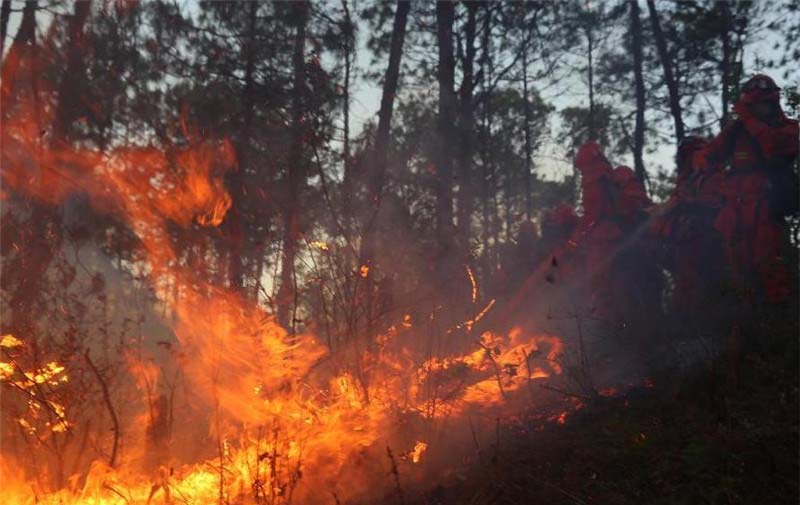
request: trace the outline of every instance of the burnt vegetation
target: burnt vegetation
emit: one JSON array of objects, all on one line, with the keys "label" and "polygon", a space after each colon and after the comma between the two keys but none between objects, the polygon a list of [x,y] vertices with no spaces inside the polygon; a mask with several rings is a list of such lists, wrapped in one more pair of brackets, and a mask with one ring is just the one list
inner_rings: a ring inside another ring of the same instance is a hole
[{"label": "burnt vegetation", "polygon": [[727,504],[798,503],[800,403],[798,150],[800,11],[795,1],[660,0],[548,1],[197,1],[1,0],[0,183],[0,501],[4,503],[217,504]]}]

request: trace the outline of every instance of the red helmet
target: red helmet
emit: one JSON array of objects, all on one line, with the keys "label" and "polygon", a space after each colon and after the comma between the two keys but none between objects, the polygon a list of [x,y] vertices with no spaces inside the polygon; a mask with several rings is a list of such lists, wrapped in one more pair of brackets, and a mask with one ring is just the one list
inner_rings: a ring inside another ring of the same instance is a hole
[{"label": "red helmet", "polygon": [[613,181],[621,187],[623,187],[632,181],[637,181],[638,179],[635,174],[635,173],[630,167],[624,166],[618,166],[614,171],[612,177]]},{"label": "red helmet", "polygon": [[601,146],[596,141],[587,141],[579,147],[575,157],[575,166],[583,172],[594,167],[595,163],[601,162],[605,165],[610,165],[604,154]]},{"label": "red helmet", "polygon": [[742,87],[740,100],[745,103],[754,103],[768,101],[778,101],[780,97],[780,89],[776,84],[773,79],[766,75],[762,74],[756,74],[746,81]]}]

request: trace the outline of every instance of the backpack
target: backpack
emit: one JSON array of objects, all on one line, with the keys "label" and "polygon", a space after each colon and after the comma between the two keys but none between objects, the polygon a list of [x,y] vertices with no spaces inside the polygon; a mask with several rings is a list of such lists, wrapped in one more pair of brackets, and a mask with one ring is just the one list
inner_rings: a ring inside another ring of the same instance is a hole
[{"label": "backpack", "polygon": [[[797,164],[786,158],[774,158],[768,161],[760,145],[752,135],[747,134],[758,160],[758,164],[765,172],[768,178],[766,198],[770,213],[773,218],[780,220],[787,217],[797,215],[800,210],[800,179],[797,172]],[[746,133],[743,123],[738,123],[737,129],[732,136],[730,152],[732,152],[739,134]]]}]

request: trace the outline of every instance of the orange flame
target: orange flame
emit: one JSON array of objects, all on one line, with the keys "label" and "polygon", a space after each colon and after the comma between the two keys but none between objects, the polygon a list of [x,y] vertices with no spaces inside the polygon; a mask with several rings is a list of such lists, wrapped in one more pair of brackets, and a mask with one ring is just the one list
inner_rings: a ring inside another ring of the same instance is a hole
[{"label": "orange flame", "polygon": [[423,454],[424,454],[428,446],[427,442],[417,441],[415,444],[414,448],[411,453],[411,458],[413,463],[419,463]]},{"label": "orange flame", "polygon": [[[334,488],[348,465],[392,434],[397,416],[415,414],[432,421],[470,409],[496,407],[530,381],[562,373],[557,359],[564,349],[561,340],[551,335],[527,335],[518,327],[505,336],[484,332],[472,351],[462,356],[430,358],[409,375],[413,360],[410,352],[381,350],[370,356],[372,381],[367,399],[364,381],[354,373],[331,370],[321,362],[327,350],[313,335],[292,336],[252,300],[202,279],[190,268],[179,264],[168,231],[168,225],[219,227],[232,204],[221,177],[236,161],[228,141],[191,141],[187,147],[119,146],[106,152],[45,145],[31,111],[20,110],[3,126],[2,181],[9,188],[56,205],[73,193],[85,193],[96,211],[122,217],[140,241],[153,285],[174,319],[173,330],[182,351],[178,365],[186,378],[187,397],[195,409],[209,415],[185,425],[208,424],[203,439],[216,453],[204,453],[190,466],[181,466],[166,453],[151,473],[143,472],[131,454],[115,470],[98,461],[81,477],[58,490],[33,489],[24,476],[10,471],[12,463],[0,458],[4,481],[4,503],[151,503],[157,499],[206,504],[221,499],[277,497],[284,503],[293,495],[300,502],[315,502],[321,483]],[[141,391],[147,391],[150,412],[136,424],[150,426],[150,438],[155,439],[158,398],[150,398],[164,380],[158,366],[144,358],[127,356],[128,370]],[[53,361],[42,369],[22,372],[22,386],[58,382],[69,375],[65,366]],[[69,429],[68,413],[56,402],[48,403],[59,422],[50,425],[51,437]],[[412,463],[418,463],[429,446],[418,440],[410,454]],[[0,376],[5,382],[18,374],[13,364],[0,362]],[[469,330],[494,307],[493,299],[475,317],[461,324]],[[11,349],[21,345],[14,335],[0,339],[0,347]],[[477,297],[477,284],[468,266],[474,302]],[[366,279],[370,266],[362,264],[358,273]],[[410,315],[399,325],[411,328]],[[360,491],[354,484],[347,491],[354,495]],[[26,417],[24,429],[36,428]],[[167,286],[179,296],[167,296]]]}]

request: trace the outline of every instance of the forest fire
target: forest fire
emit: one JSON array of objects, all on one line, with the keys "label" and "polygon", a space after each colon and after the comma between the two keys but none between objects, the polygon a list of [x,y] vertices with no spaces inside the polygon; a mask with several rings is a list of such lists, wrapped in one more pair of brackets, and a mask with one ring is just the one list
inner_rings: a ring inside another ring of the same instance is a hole
[{"label": "forest fire", "polygon": [[775,7],[785,20],[752,2],[610,2],[268,2],[128,2],[1,0],[0,13],[0,505],[294,505],[563,503],[661,503],[666,495],[688,503],[779,503],[800,488],[792,479],[800,461],[786,450],[797,442],[798,249],[800,225],[798,121],[800,96],[793,78],[744,73],[781,67],[781,44],[748,62],[761,25],[795,35],[800,24],[794,5]]},{"label": "forest fire", "polygon": [[[469,355],[437,363],[425,362],[418,375],[421,379],[407,383],[390,378],[391,366],[384,383],[370,390],[371,402],[366,405],[349,373],[330,378],[329,384],[312,385],[308,370],[284,368],[279,376],[261,372],[259,360],[215,354],[206,362],[183,369],[193,387],[205,388],[199,399],[210,409],[215,403],[219,409],[211,418],[202,420],[192,414],[192,423],[208,421],[219,448],[219,456],[201,462],[173,467],[173,459],[166,454],[163,460],[142,461],[152,457],[147,448],[128,447],[114,470],[102,461],[94,461],[87,475],[76,476],[64,490],[48,493],[48,476],[40,462],[37,478],[13,482],[12,461],[4,457],[5,503],[117,503],[121,497],[128,503],[153,503],[154,498],[172,496],[199,503],[214,501],[221,492],[228,498],[259,503],[271,494],[271,501],[290,502],[295,491],[306,503],[321,499],[314,489],[321,485],[336,489],[332,480],[318,481],[318,475],[334,476],[355,471],[347,467],[364,452],[397,436],[398,416],[414,415],[447,417],[458,427],[460,409],[497,405],[526,381],[549,376],[538,367],[526,378],[515,370],[526,350],[535,351],[544,339],[553,346],[547,356],[551,364],[561,345],[553,336],[519,344],[525,339],[516,331],[514,347],[505,348],[499,339],[485,335],[480,349]],[[70,430],[69,412],[49,398],[57,395],[56,387],[69,379],[64,367],[52,362],[39,371],[25,372],[16,364],[15,352],[5,351],[3,383],[25,392],[28,399],[28,417],[17,418],[20,426],[41,443]],[[157,368],[133,361],[129,368],[142,395],[140,408],[151,411],[133,418],[125,431],[146,430],[153,438],[165,413],[153,395],[162,379]],[[463,391],[451,390],[449,398],[410,398],[406,405],[395,400],[423,387],[433,373],[450,373],[460,365],[466,368],[460,372]],[[420,463],[429,449],[429,442],[417,441],[406,450],[411,463]],[[233,338],[229,333],[211,337],[229,348]],[[186,330],[177,332],[185,337],[187,349],[199,346]],[[232,377],[220,372],[225,367],[248,371]],[[285,338],[276,328],[262,327],[254,334],[273,332]],[[490,378],[482,379],[491,360],[496,368]],[[299,344],[291,350],[299,356],[305,344]],[[16,339],[14,348],[24,347],[25,343]],[[302,356],[313,364],[314,354]],[[437,409],[431,404],[437,400],[443,405]],[[307,347],[316,352],[311,338]],[[214,374],[214,380],[208,383],[209,374]],[[381,483],[362,483],[375,486]]]},{"label": "forest fire", "polygon": [[[434,439],[413,441],[414,430],[403,428],[403,421],[428,424],[427,434],[434,435],[436,421],[459,426],[469,410],[502,407],[506,399],[532,381],[560,374],[563,345],[558,337],[529,334],[515,327],[506,336],[484,331],[468,354],[420,360],[420,351],[397,345],[391,333],[377,338],[380,348],[359,357],[370,373],[369,386],[358,381],[352,371],[330,368],[330,354],[313,335],[290,335],[269,314],[230,290],[209,283],[193,273],[201,265],[179,265],[166,228],[170,225],[216,227],[224,223],[231,202],[220,177],[234,162],[227,142],[197,142],[193,147],[162,151],[154,148],[124,147],[102,154],[42,144],[29,123],[29,113],[6,122],[3,179],[7,187],[54,205],[77,192],[85,193],[95,210],[124,220],[142,245],[154,289],[168,306],[177,346],[169,346],[170,362],[157,364],[147,351],[127,356],[127,368],[139,395],[129,406],[130,417],[117,419],[109,398],[105,415],[114,415],[113,442],[107,434],[94,442],[113,449],[109,461],[92,460],[83,472],[77,467],[61,490],[55,489],[62,462],[37,462],[20,481],[4,488],[8,503],[148,503],[178,499],[205,504],[220,498],[257,503],[324,502],[319,489],[354,498],[384,484],[366,479],[344,490],[334,484],[341,476],[359,472],[357,462],[381,446],[395,443],[411,464],[423,463],[426,454],[436,450]],[[18,402],[27,402],[27,412],[16,419],[33,443],[60,445],[59,437],[71,437],[71,411],[53,399],[66,395],[59,388],[71,375],[68,366],[52,362],[28,371],[22,363],[34,362],[35,336],[5,335],[2,341],[2,382],[20,392]],[[180,374],[185,382],[187,407],[177,410],[173,378],[164,374]],[[494,299],[457,328],[469,332],[492,309]],[[478,285],[468,268],[472,299],[476,301]],[[4,469],[17,464],[9,455],[3,455]],[[407,315],[403,317],[403,331],[414,331]],[[184,459],[191,446],[199,460]],[[366,278],[370,267],[362,266],[358,275]]]},{"label": "forest fire", "polygon": [[[395,433],[398,416],[411,415],[450,417],[450,422],[458,424],[458,409],[495,405],[529,380],[549,376],[540,368],[532,368],[527,358],[543,344],[550,345],[546,359],[555,374],[561,371],[555,362],[562,345],[556,337],[525,337],[516,329],[505,346],[501,337],[484,334],[479,349],[464,357],[424,363],[416,379],[406,382],[395,377],[392,365],[376,374],[379,385],[370,389],[371,403],[364,402],[350,374],[331,377],[327,385],[311,377],[310,368],[323,356],[312,338],[287,348],[285,332],[273,325],[235,319],[231,311],[245,310],[224,299],[212,308],[221,317],[175,328],[187,355],[180,366],[207,409],[215,405],[218,411],[203,421],[192,414],[192,423],[208,421],[220,452],[216,458],[175,468],[169,455],[144,464],[157,470],[142,471],[142,460],[154,456],[145,448],[129,447],[114,470],[101,460],[93,462],[87,475],[77,476],[65,490],[46,492],[48,479],[44,466],[38,465],[36,479],[12,483],[13,473],[5,472],[7,503],[116,503],[122,498],[128,503],[152,503],[155,498],[181,497],[191,502],[208,503],[223,493],[227,498],[261,503],[269,494],[271,502],[290,502],[295,491],[306,503],[321,499],[313,493],[319,485],[335,486],[331,480],[318,481],[318,475],[334,476],[349,472],[354,457],[363,457],[363,451],[402,434]],[[3,382],[27,393],[30,421],[21,416],[17,422],[41,443],[70,429],[69,412],[51,399],[60,383],[68,381],[64,366],[50,362],[43,369],[25,373],[17,363],[26,343],[7,334],[4,338]],[[152,444],[165,412],[153,395],[162,379],[159,368],[132,360],[129,368],[142,395],[140,408],[151,411],[133,419],[128,431],[145,428]],[[429,398],[413,393],[435,381],[440,389],[448,381],[432,379],[433,374],[452,374],[458,368],[460,389],[451,389],[448,398]],[[261,354],[236,354],[240,333],[251,347],[253,338],[261,339]],[[406,450],[412,463],[420,463],[430,444],[419,440]],[[39,429],[34,424],[55,416],[56,422],[46,421]],[[528,366],[527,378],[515,369]],[[13,463],[4,457],[4,468],[10,469]],[[44,406],[53,415],[45,416],[40,412]],[[494,370],[483,380],[491,362]],[[436,410],[432,403],[438,401],[443,405]],[[270,358],[276,349],[284,354]],[[407,404],[396,401],[405,395]]]}]

